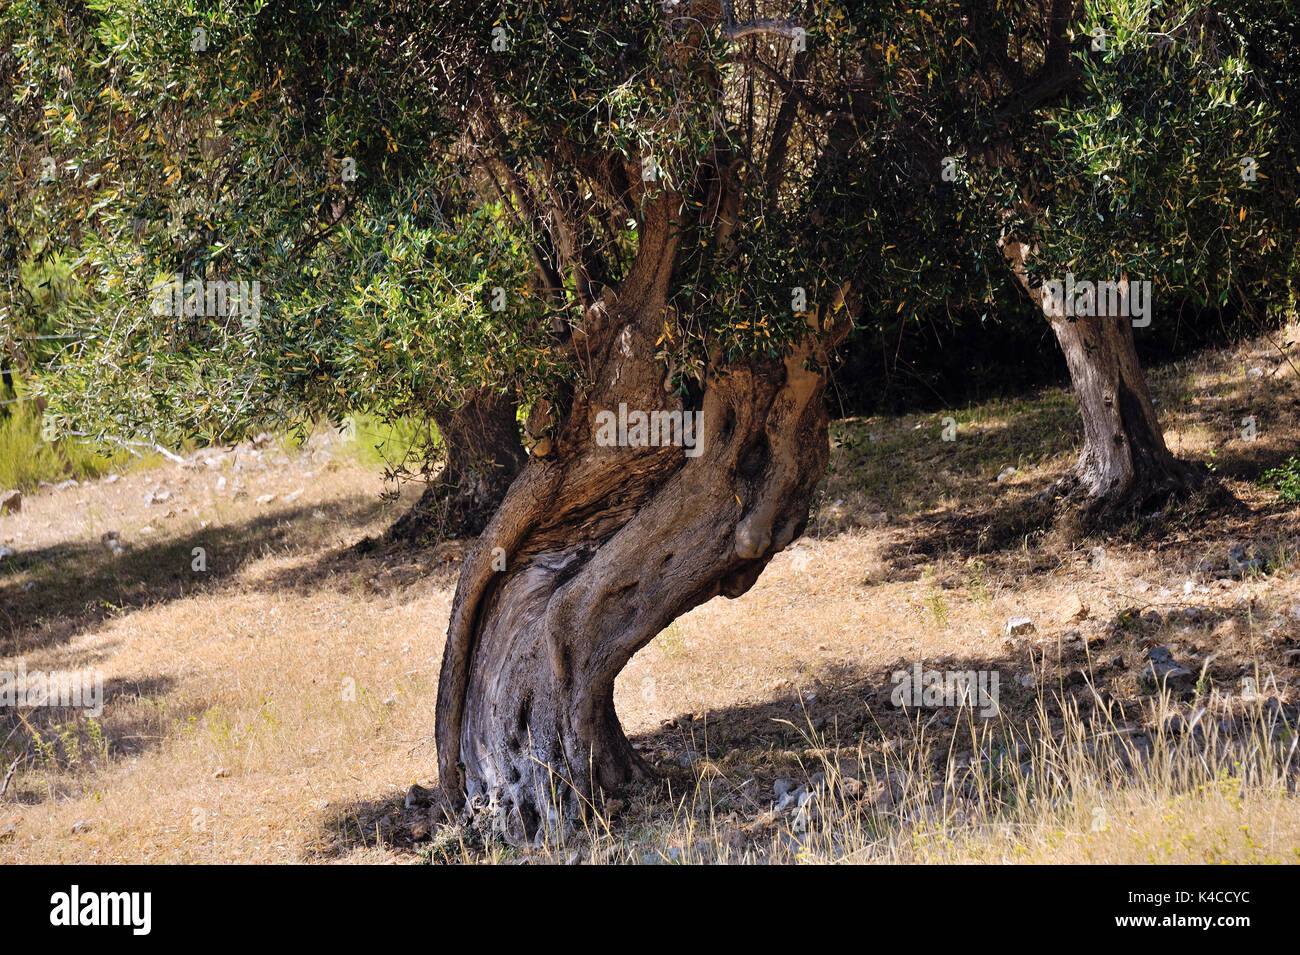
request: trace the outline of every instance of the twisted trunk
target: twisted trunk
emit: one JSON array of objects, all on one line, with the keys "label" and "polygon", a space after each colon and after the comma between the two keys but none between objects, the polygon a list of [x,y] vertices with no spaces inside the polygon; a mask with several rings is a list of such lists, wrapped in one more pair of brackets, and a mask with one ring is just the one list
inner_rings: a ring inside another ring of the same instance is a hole
[{"label": "twisted trunk", "polygon": [[433,417],[443,441],[445,460],[442,470],[425,489],[417,503],[393,524],[387,533],[389,541],[419,542],[431,538],[437,540],[477,536],[484,528],[528,457],[521,444],[515,398],[484,389],[474,394],[460,408],[435,410]]},{"label": "twisted trunk", "polygon": [[[465,560],[451,616],[436,705],[440,785],[452,806],[522,842],[580,812],[607,793],[627,790],[651,775],[626,739],[613,706],[614,680],[633,655],[678,616],[720,593],[737,597],[751,586],[772,555],[798,537],[828,456],[823,373],[806,369],[805,360],[819,345],[784,360],[711,368],[699,393],[686,402],[665,390],[663,366],[652,357],[664,320],[665,292],[677,234],[661,208],[658,221],[644,222],[639,255],[616,297],[608,294],[590,311],[581,331],[581,353],[590,357],[588,388],[574,398],[557,424],[546,457],[533,456]],[[699,414],[697,441],[663,446],[603,446],[598,440],[602,412],[618,412],[621,403],[631,410]]]}]

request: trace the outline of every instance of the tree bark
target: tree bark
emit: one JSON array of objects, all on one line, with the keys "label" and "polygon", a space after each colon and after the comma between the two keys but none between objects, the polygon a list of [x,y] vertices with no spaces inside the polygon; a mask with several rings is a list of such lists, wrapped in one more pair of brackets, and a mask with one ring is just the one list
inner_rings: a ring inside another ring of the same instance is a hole
[{"label": "tree bark", "polygon": [[436,409],[432,415],[443,442],[445,460],[441,471],[423,492],[418,502],[392,525],[387,534],[389,541],[416,542],[478,536],[526,462],[517,420],[517,404],[513,397],[484,390],[478,392],[457,409]]},{"label": "tree bark", "polygon": [[[439,683],[437,729],[440,784],[451,808],[522,843],[596,805],[604,794],[632,789],[652,776],[623,733],[613,705],[614,680],[633,655],[678,616],[720,593],[735,597],[749,589],[772,556],[802,533],[810,499],[828,459],[827,417],[823,404],[825,353],[817,338],[785,360],[711,367],[698,394],[687,400],[665,390],[663,365],[651,357],[663,324],[665,296],[677,240],[666,201],[647,211],[638,257],[616,294],[605,293],[576,332],[582,354],[590,357],[588,385],[559,416],[544,456],[536,451],[466,558],[454,602]],[[700,412],[698,454],[682,446],[606,447],[596,441],[598,415],[622,405],[640,411]]]},{"label": "tree bark", "polygon": [[1101,518],[1123,517],[1150,506],[1157,506],[1172,496],[1201,484],[1201,476],[1192,466],[1175,458],[1167,448],[1135,350],[1131,321],[1126,317],[1068,318],[1053,315],[1049,320],[1065,356],[1084,425],[1084,446],[1070,475],[1058,486],[1057,493],[1069,500],[1078,501]]},{"label": "tree bark", "polygon": [[1043,311],[1065,355],[1072,386],[1078,400],[1084,427],[1084,446],[1071,472],[1048,493],[1068,506],[1080,508],[1088,520],[1102,524],[1128,517],[1202,485],[1206,479],[1203,471],[1174,457],[1167,448],[1136,352],[1131,319],[1124,316],[1073,317],[1065,315],[1062,304],[1031,283],[1025,264],[1030,251],[1024,243],[1004,240],[1002,250],[1019,282]]}]

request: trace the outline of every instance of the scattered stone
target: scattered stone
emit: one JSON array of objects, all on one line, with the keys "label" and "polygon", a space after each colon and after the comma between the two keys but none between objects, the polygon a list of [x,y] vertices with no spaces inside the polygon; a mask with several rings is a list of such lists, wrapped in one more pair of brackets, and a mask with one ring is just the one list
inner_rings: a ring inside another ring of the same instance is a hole
[{"label": "scattered stone", "polygon": [[1140,615],[1139,620],[1144,631],[1149,632],[1157,632],[1164,624],[1164,619],[1160,613],[1153,609],[1144,610]]},{"label": "scattered stone", "polygon": [[69,479],[55,484],[53,490],[58,491],[75,488],[80,486],[80,482],[74,479]]},{"label": "scattered stone", "polygon": [[21,511],[23,500],[23,495],[21,491],[17,489],[12,489],[0,493],[0,515],[8,513],[17,513]]},{"label": "scattered stone", "polygon": [[1169,649],[1163,646],[1155,646],[1148,651],[1148,664],[1139,675],[1139,682],[1147,688],[1157,690],[1165,687],[1178,691],[1191,689],[1194,684],[1195,676],[1189,668],[1178,663]]},{"label": "scattered stone", "polygon": [[1028,617],[1015,617],[1008,620],[1006,626],[1006,636],[1013,637],[1022,636],[1034,631],[1035,627],[1033,621]]},{"label": "scattered stone", "polygon": [[266,505],[276,500],[277,495],[272,493],[270,494],[265,494],[258,497],[255,502],[258,505]]},{"label": "scattered stone", "polygon": [[77,834],[90,831],[91,827],[91,821],[83,819],[75,823],[71,828],[72,833]]},{"label": "scattered stone", "polygon": [[120,480],[121,475],[117,473],[112,473],[103,478],[102,484],[113,484]]},{"label": "scattered stone", "polygon": [[1007,466],[996,476],[995,483],[1000,484],[1004,483],[1017,473],[1017,469],[1013,466]]},{"label": "scattered stone", "polygon": [[406,795],[404,805],[408,809],[431,805],[433,800],[433,791],[417,784],[412,784],[409,788]]},{"label": "scattered stone", "polygon": [[773,808],[778,812],[783,812],[790,809],[797,809],[803,806],[807,800],[810,791],[806,785],[795,787],[793,781],[787,779],[777,780],[774,789],[778,798]]},{"label": "scattered stone", "polygon": [[224,490],[227,485],[227,479],[224,475],[220,475],[215,485],[215,490],[220,491]]},{"label": "scattered stone", "polygon": [[305,489],[300,488],[288,494],[284,498],[285,503],[294,503],[303,494]]},{"label": "scattered stone", "polygon": [[146,494],[144,501],[146,505],[162,504],[171,498],[171,492],[159,487],[152,490]]},{"label": "scattered stone", "polygon": [[0,546],[0,560],[6,559],[15,555],[16,551],[6,546]]},{"label": "scattered stone", "polygon": [[1071,593],[1064,601],[1060,610],[1061,619],[1067,621],[1080,621],[1086,619],[1089,615],[1089,608],[1078,595]]},{"label": "scattered stone", "polygon": [[1249,557],[1245,546],[1237,544],[1230,549],[1229,554],[1228,565],[1234,578],[1238,578],[1263,571],[1265,562],[1261,557]]}]

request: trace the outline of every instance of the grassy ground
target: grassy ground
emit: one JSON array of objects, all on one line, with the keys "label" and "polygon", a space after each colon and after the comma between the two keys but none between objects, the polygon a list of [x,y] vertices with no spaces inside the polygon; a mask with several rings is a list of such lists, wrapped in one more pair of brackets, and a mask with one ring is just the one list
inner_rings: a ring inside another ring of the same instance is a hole
[{"label": "grassy ground", "polygon": [[48,444],[41,440],[41,421],[26,402],[18,402],[9,406],[10,412],[0,417],[0,491],[16,488],[26,492],[37,489],[42,483],[57,484],[69,479],[81,481],[98,477],[115,469],[122,469],[132,465],[132,454],[126,450],[105,453],[75,441],[64,441]]},{"label": "grassy ground", "polygon": [[[602,807],[586,827],[525,851],[434,825],[402,804],[409,785],[434,785],[432,718],[441,646],[462,550],[457,543],[414,554],[356,555],[349,545],[381,531],[417,493],[409,487],[394,501],[374,466],[326,436],[296,448],[247,446],[29,496],[21,513],[1,517],[0,632],[0,670],[102,672],[106,704],[99,718],[51,707],[0,709],[0,775],[21,755],[0,805],[0,860],[21,862],[696,861],[1295,862],[1300,844],[1295,717],[1300,687],[1300,509],[1258,483],[1296,450],[1300,378],[1265,342],[1159,369],[1152,376],[1166,433],[1178,454],[1211,465],[1244,506],[1175,513],[1157,529],[1073,542],[1020,521],[1030,497],[1070,465],[1080,431],[1070,397],[1061,390],[934,415],[842,420],[810,533],[774,560],[752,591],[736,601],[715,600],[680,619],[634,659],[620,678],[615,701],[630,737],[664,778],[658,792]],[[967,710],[895,708],[890,675],[919,661],[936,669],[998,671],[1001,712],[985,720]],[[1162,698],[1139,685],[1147,649],[1162,644],[1194,671],[1194,688]],[[1260,562],[1234,571],[1228,551],[1237,544]],[[1007,620],[1030,617],[1033,631],[1008,639]],[[1255,439],[1243,438],[1244,418],[1255,418]]]}]

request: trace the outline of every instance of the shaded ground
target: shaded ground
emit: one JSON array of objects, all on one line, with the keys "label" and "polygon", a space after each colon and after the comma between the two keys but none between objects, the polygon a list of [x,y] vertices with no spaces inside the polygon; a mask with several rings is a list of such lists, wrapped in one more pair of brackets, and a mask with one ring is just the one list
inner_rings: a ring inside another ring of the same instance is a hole
[{"label": "shaded ground", "polygon": [[[1070,543],[1016,522],[1029,498],[1070,466],[1078,434],[1071,400],[1061,392],[955,411],[956,441],[942,441],[943,415],[844,421],[809,535],[777,557],[749,595],[708,603],[670,626],[621,675],[615,702],[631,738],[664,778],[659,790],[612,810],[616,830],[654,846],[663,828],[693,819],[744,845],[765,845],[790,823],[775,807],[779,780],[807,781],[830,759],[850,777],[871,783],[876,767],[915,749],[942,774],[995,737],[1014,751],[1020,726],[1041,718],[1048,736],[1067,710],[1097,711],[1139,736],[1170,718],[1138,682],[1152,648],[1164,646],[1194,674],[1173,702],[1207,709],[1206,720],[1231,720],[1273,698],[1283,714],[1294,714],[1300,678],[1300,512],[1254,482],[1295,450],[1300,398],[1295,373],[1260,344],[1163,368],[1152,377],[1171,444],[1182,456],[1214,466],[1242,506],[1180,511],[1137,533]],[[441,646],[463,545],[422,552],[358,554],[351,545],[382,530],[415,495],[381,504],[382,480],[335,446],[295,452],[246,447],[172,466],[30,497],[21,514],[0,517],[0,544],[16,552],[0,561],[0,670],[99,671],[106,689],[102,716],[45,707],[0,709],[0,774],[24,755],[0,804],[0,854],[17,861],[414,861],[425,858],[528,856],[489,847],[451,847],[402,803],[410,785],[435,785],[432,719]],[[1001,690],[998,726],[973,727],[952,709],[900,710],[891,703],[892,674],[918,662],[928,669],[998,672]],[[1005,628],[1012,617],[1028,617],[1032,628],[1010,640]],[[1241,438],[1240,420],[1256,416],[1256,439]],[[206,570],[194,570],[194,547],[205,548]],[[1259,699],[1246,702],[1244,681],[1253,679]]]}]

